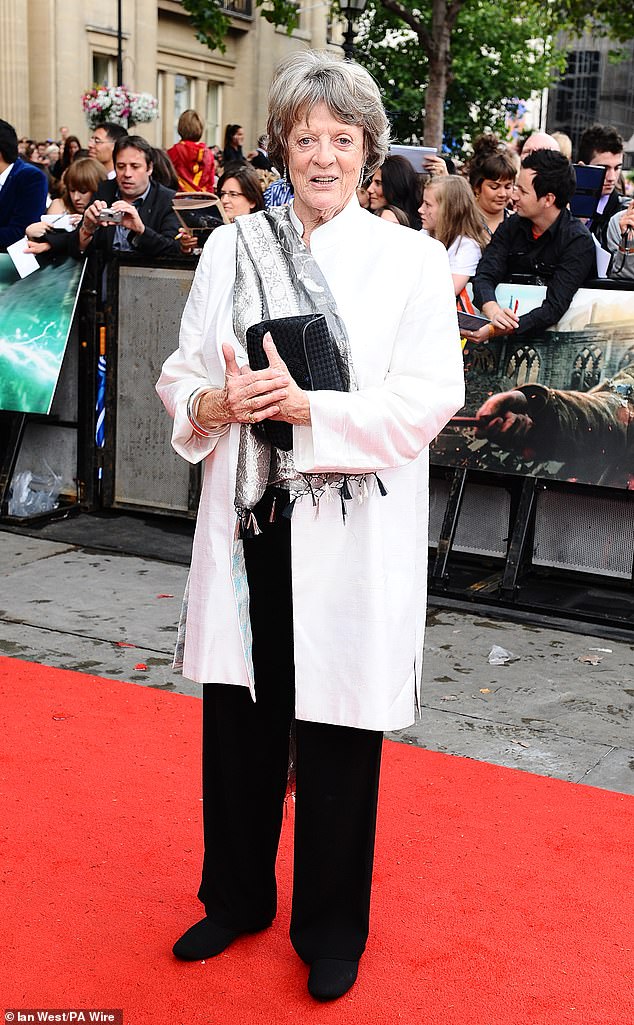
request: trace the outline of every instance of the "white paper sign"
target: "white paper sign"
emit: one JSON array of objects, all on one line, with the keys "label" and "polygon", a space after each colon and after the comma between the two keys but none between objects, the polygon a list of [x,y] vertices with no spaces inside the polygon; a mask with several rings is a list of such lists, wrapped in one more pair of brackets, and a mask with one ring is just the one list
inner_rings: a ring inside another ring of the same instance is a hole
[{"label": "white paper sign", "polygon": [[14,264],[17,271],[21,278],[24,278],[41,268],[34,254],[25,251],[29,241],[26,236],[7,247],[7,252]]}]

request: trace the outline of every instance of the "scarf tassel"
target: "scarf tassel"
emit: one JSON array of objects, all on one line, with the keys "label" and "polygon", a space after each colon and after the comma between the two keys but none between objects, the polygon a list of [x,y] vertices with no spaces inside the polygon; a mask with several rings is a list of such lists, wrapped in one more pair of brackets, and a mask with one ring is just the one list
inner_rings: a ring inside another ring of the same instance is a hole
[{"label": "scarf tassel", "polygon": [[375,473],[374,475],[376,480],[379,491],[382,497],[385,497],[388,493],[386,488],[379,476]]},{"label": "scarf tassel", "polygon": [[342,518],[345,526],[347,515],[347,509],[345,501],[345,497],[343,493],[343,487],[339,490],[339,495],[341,504]]},{"label": "scarf tassel", "polygon": [[256,518],[252,511],[246,509],[238,516],[237,531],[237,537],[242,540],[249,539],[259,536],[262,532],[259,526]]}]

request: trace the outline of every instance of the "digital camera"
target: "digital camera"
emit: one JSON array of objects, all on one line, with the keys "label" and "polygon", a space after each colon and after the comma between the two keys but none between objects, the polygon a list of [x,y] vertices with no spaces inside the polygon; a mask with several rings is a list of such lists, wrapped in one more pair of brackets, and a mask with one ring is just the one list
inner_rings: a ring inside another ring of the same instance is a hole
[{"label": "digital camera", "polygon": [[98,217],[100,222],[105,223],[121,224],[123,220],[124,212],[120,210],[116,210],[109,208],[107,208],[100,211]]}]

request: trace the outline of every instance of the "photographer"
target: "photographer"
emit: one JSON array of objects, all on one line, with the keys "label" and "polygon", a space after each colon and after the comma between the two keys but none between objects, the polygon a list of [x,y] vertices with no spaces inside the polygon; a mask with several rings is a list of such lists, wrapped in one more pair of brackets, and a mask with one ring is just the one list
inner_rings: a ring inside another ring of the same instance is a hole
[{"label": "photographer", "polygon": [[126,136],[116,141],[114,149],[115,179],[102,182],[93,203],[86,209],[81,227],[72,234],[70,243],[71,253],[76,256],[97,248],[109,257],[118,252],[127,252],[146,257],[176,256],[180,254],[180,246],[176,237],[179,232],[179,222],[172,208],[173,191],[152,180],[153,152],[148,142],[140,136]]}]

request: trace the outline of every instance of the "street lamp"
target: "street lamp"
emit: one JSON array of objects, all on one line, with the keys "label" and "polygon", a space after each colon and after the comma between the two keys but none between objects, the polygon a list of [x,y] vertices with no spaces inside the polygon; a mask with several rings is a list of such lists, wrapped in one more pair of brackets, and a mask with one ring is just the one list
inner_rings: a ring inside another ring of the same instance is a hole
[{"label": "street lamp", "polygon": [[364,11],[366,6],[367,0],[346,0],[346,2],[340,4],[341,13],[347,20],[347,25],[342,46],[345,60],[353,60],[354,56],[354,40],[356,32],[354,23]]},{"label": "street lamp", "polygon": [[122,54],[123,45],[122,26],[122,0],[117,0],[117,84],[119,87],[123,85],[123,77]]}]

